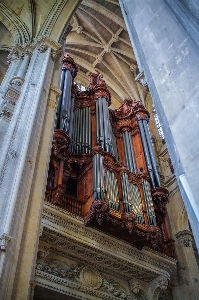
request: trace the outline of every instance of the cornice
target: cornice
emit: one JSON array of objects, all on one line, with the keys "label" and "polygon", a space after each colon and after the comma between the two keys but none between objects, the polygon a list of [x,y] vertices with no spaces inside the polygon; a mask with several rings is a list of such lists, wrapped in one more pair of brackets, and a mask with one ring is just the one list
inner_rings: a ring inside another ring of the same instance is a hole
[{"label": "cornice", "polygon": [[[62,252],[68,255],[71,250],[64,246],[58,246],[61,245],[68,245],[70,243],[73,250],[71,254],[74,255],[74,248],[78,257],[89,259],[96,253],[95,263],[97,263],[97,268],[103,265],[105,272],[112,270],[119,276],[124,276],[129,280],[132,276],[136,277],[137,276],[148,282],[161,274],[169,277],[175,268],[176,262],[175,260],[157,252],[147,248],[145,248],[140,251],[134,247],[122,241],[89,227],[84,226],[83,219],[45,202],[42,220],[42,226],[44,226],[43,234],[40,240],[48,241],[50,244],[48,236],[51,236],[54,241],[52,245],[54,251]],[[110,265],[105,263],[107,260],[107,256],[109,261],[112,261]],[[87,252],[87,255],[83,255],[83,257],[79,254]]]}]

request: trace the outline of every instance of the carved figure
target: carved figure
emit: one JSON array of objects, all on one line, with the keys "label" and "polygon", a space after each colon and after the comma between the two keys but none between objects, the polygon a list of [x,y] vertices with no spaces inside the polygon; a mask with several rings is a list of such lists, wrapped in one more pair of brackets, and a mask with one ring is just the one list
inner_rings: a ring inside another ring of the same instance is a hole
[{"label": "carved figure", "polygon": [[131,291],[135,294],[138,294],[141,288],[140,284],[136,281],[133,279],[132,278],[129,282]]}]

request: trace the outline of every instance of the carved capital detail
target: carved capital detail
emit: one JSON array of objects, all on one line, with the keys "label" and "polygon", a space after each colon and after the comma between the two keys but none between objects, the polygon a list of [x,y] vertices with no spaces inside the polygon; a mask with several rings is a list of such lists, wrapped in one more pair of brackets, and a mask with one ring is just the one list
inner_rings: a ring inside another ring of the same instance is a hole
[{"label": "carved capital detail", "polygon": [[8,244],[12,238],[12,237],[7,234],[6,235],[5,233],[1,235],[0,240],[0,250],[5,252]]},{"label": "carved capital detail", "polygon": [[179,232],[176,234],[176,237],[179,241],[184,247],[191,247],[192,245],[193,237],[192,233],[188,230],[184,230]]},{"label": "carved capital detail", "polygon": [[141,72],[136,76],[135,81],[137,81],[144,87],[148,89],[148,84],[146,80],[144,72],[143,71]]}]

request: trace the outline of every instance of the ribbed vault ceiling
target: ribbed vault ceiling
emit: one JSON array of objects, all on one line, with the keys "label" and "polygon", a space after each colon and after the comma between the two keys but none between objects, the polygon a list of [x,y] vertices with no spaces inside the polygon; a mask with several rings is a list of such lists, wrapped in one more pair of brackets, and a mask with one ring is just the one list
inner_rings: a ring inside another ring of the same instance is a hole
[{"label": "ribbed vault ceiling", "polygon": [[139,99],[140,97],[138,90],[140,88],[134,79],[136,66],[136,60],[131,45],[122,14],[118,0],[83,0],[81,4],[78,8],[71,22],[72,27],[73,27],[66,40],[66,52],[73,57],[79,67],[77,79],[84,85],[88,85],[88,73],[97,70],[103,75],[110,90],[112,95],[112,99],[113,107],[117,107],[125,98],[129,97]]}]

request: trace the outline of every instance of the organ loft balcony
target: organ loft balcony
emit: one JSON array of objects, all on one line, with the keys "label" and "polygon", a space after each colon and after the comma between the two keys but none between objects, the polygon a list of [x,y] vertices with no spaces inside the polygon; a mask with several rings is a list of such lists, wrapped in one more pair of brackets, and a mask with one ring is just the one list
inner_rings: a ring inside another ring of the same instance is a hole
[{"label": "organ loft balcony", "polygon": [[109,109],[111,102],[111,96],[102,75],[93,72],[89,76],[89,85],[85,91],[80,91],[74,81],[77,70],[76,65],[72,58],[66,55],[63,62],[60,87],[62,91],[58,104],[57,117],[57,125],[54,132],[46,190],[45,201],[61,208],[84,219],[85,226],[90,226],[127,242],[140,249],[147,247],[163,253],[168,256],[174,257],[174,242],[170,235],[166,206],[168,199],[168,191],[160,185],[159,175],[148,126],[150,115],[141,102],[130,99],[125,99],[122,105],[116,110]]}]

